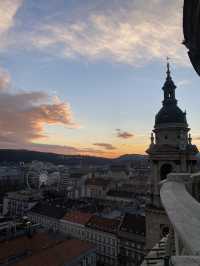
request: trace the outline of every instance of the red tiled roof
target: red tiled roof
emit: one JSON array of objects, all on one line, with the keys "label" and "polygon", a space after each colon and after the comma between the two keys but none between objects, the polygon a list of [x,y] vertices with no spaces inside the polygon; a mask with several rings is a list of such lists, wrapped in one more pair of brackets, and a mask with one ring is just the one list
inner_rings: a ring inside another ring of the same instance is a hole
[{"label": "red tiled roof", "polygon": [[56,240],[54,239],[50,239],[47,233],[38,233],[36,234],[35,234],[30,238],[26,236],[24,236],[18,237],[9,241],[4,242],[6,241],[0,243],[0,262],[5,258],[11,256],[22,253],[26,250],[30,250],[34,253],[38,252],[40,250],[45,247],[49,246],[56,242]]},{"label": "red tiled roof", "polygon": [[73,240],[68,240],[49,249],[44,250],[37,254],[32,256],[30,256],[19,262],[13,265],[16,266],[56,266],[65,265],[65,264],[70,262],[74,259],[83,255],[87,252],[94,249],[94,246],[86,242],[80,240],[72,239]]},{"label": "red tiled roof", "polygon": [[111,219],[105,218],[98,216],[93,216],[89,221],[87,224],[87,226],[93,229],[95,229],[106,232],[113,233],[117,233],[120,222],[119,220],[115,219]]},{"label": "red tiled roof", "polygon": [[[19,260],[16,262],[13,261],[12,265],[15,266],[59,266],[71,261],[73,259],[90,250],[94,249],[94,246],[87,242],[79,240],[73,239],[68,239],[57,240],[49,236],[48,233],[35,233],[31,238],[26,236],[18,237],[12,240],[0,243],[0,263],[5,263],[6,259],[17,256],[19,256]],[[20,255],[24,254],[24,258],[22,255],[20,260]]]},{"label": "red tiled roof", "polygon": [[64,217],[62,219],[67,221],[80,224],[84,225],[88,223],[88,222],[91,218],[94,215],[90,213],[86,213],[78,211],[71,211],[73,212],[66,213]]}]

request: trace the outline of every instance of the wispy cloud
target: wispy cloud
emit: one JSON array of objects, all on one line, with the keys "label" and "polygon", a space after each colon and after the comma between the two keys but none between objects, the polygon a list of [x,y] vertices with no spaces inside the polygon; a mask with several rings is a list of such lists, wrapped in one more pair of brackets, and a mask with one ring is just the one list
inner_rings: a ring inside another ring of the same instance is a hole
[{"label": "wispy cloud", "polygon": [[185,80],[178,81],[177,84],[178,87],[186,87],[191,84],[191,80],[183,79]]},{"label": "wispy cloud", "polygon": [[103,148],[107,150],[115,150],[116,149],[112,144],[106,143],[94,143],[93,145]]},{"label": "wispy cloud", "polygon": [[35,31],[32,38],[32,45],[44,51],[49,51],[54,54],[57,54],[66,58],[71,58],[84,57],[90,60],[105,59],[109,59],[116,62],[120,62],[135,65],[141,65],[152,60],[158,59],[162,59],[168,56],[172,57],[178,64],[186,64],[186,54],[184,48],[181,44],[182,40],[181,14],[182,10],[182,1],[178,0],[174,1],[170,0],[165,2],[160,0],[144,1],[146,0],[134,1],[125,0],[127,1],[114,1],[113,6],[103,1],[104,8],[99,8],[99,10],[89,10],[87,14],[84,13],[84,17],[81,17],[81,11],[78,19],[76,15],[71,20],[63,18],[61,22],[49,21],[40,25],[40,30]]},{"label": "wispy cloud", "polygon": [[[62,7],[60,11],[61,5],[52,1],[43,1],[41,10],[38,3],[34,3],[34,10],[45,11],[45,6],[51,12],[48,17],[38,16],[29,10],[30,16],[18,16],[20,22],[16,30],[9,32],[15,25],[15,17],[17,12],[24,2],[23,0],[5,0],[0,2],[0,36],[1,38],[0,49],[10,47],[17,49],[39,49],[40,51],[65,58],[83,58],[87,60],[106,60],[118,63],[130,64],[136,66],[141,66],[153,60],[159,60],[170,56],[174,62],[183,65],[188,64],[187,54],[185,49],[181,43],[183,39],[182,30],[182,0],[170,0],[166,1],[160,0],[153,0],[149,1],[143,0],[132,1],[128,0],[113,0],[112,4],[108,1],[97,1],[83,5],[81,1],[77,3],[77,9],[71,10],[66,7]],[[25,20],[29,17],[34,24]],[[53,6],[56,6],[57,10],[53,12]],[[25,28],[21,25],[27,25]]]},{"label": "wispy cloud", "polygon": [[116,133],[118,138],[127,139],[134,137],[134,134],[126,131],[122,131],[121,129],[116,129]]},{"label": "wispy cloud", "polygon": [[8,45],[9,39],[8,35],[9,31],[14,25],[15,20],[15,16],[16,14],[23,2],[23,0],[3,0],[1,1],[0,2],[0,40],[1,38],[0,47],[1,49],[6,48]]}]

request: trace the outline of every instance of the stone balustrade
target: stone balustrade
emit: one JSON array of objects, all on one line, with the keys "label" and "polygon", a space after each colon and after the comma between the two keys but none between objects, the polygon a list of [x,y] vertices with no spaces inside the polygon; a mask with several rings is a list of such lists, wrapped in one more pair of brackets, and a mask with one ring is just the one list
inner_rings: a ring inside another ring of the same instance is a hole
[{"label": "stone balustrade", "polygon": [[[163,206],[169,218],[171,225],[170,233],[167,240],[165,240],[165,255],[161,256],[169,259],[164,259],[158,260],[156,266],[195,266],[200,265],[200,203],[195,199],[199,199],[200,195],[200,173],[195,174],[191,175],[187,173],[171,173],[161,184],[160,195]],[[154,252],[150,252],[141,266],[149,265],[147,260],[152,258],[152,253],[155,256]],[[175,255],[174,252],[174,246],[175,248]]]},{"label": "stone balustrade", "polygon": [[179,174],[169,174],[167,179],[162,185],[160,192],[161,200],[164,207],[174,230],[175,236],[176,255],[200,256],[200,203],[195,200],[188,191],[188,188],[190,188],[191,178],[189,174]]}]

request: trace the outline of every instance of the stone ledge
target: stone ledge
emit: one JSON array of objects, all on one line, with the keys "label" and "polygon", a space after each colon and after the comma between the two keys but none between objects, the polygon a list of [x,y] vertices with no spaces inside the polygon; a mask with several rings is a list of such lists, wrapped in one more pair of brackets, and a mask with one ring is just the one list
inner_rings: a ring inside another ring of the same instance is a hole
[{"label": "stone ledge", "polygon": [[169,174],[168,174],[167,178],[167,182],[171,181],[176,182],[182,183],[186,183],[190,181],[190,174],[188,173],[171,173]]},{"label": "stone ledge", "polygon": [[171,260],[173,264],[173,266],[199,266],[200,264],[200,257],[190,256],[181,256],[177,257],[172,257],[172,260]]},{"label": "stone ledge", "polygon": [[168,216],[170,221],[179,237],[184,246],[187,250],[188,254],[196,256],[200,254],[200,205],[188,192],[183,181],[188,179],[189,174],[170,174],[168,178],[163,184],[161,188],[161,200],[164,207]]}]

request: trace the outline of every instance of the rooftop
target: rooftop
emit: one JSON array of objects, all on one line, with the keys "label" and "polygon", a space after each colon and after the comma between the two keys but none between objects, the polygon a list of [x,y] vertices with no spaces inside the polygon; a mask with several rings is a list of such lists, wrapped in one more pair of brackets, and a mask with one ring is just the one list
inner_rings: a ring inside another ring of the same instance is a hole
[{"label": "rooftop", "polygon": [[141,235],[145,235],[146,233],[146,228],[145,217],[140,215],[130,214],[131,213],[126,213],[123,218],[122,223],[120,227],[120,230],[125,232],[137,234]]},{"label": "rooftop", "polygon": [[7,197],[11,199],[17,200],[34,201],[41,199],[41,193],[35,190],[20,190],[22,191],[9,192],[7,193]]},{"label": "rooftop", "polygon": [[83,225],[87,224],[93,215],[94,214],[88,213],[77,211],[72,211],[70,212],[65,214],[63,218],[61,219],[71,222],[81,224]]},{"label": "rooftop", "polygon": [[116,219],[102,218],[104,217],[96,216],[96,215],[92,217],[87,224],[87,226],[93,229],[95,229],[101,231],[112,233],[117,233],[119,227],[120,221]]},{"label": "rooftop", "polygon": [[135,198],[135,194],[134,192],[122,191],[114,190],[110,190],[109,192],[108,190],[107,196],[116,197],[118,197],[128,199],[133,199]]},{"label": "rooftop", "polygon": [[31,212],[38,213],[38,214],[54,218],[59,219],[60,219],[64,216],[66,212],[66,208],[64,207],[58,207],[53,203],[43,203],[41,202],[39,203],[31,209]]},{"label": "rooftop", "polygon": [[71,261],[76,258],[84,254],[89,251],[95,249],[91,244],[79,240],[71,239],[69,240],[65,239],[59,240],[50,236],[48,233],[37,233],[30,238],[26,236],[20,237],[14,239],[0,244],[0,264],[9,261],[9,262],[13,261],[12,265],[17,266],[53,266],[59,266]]}]

